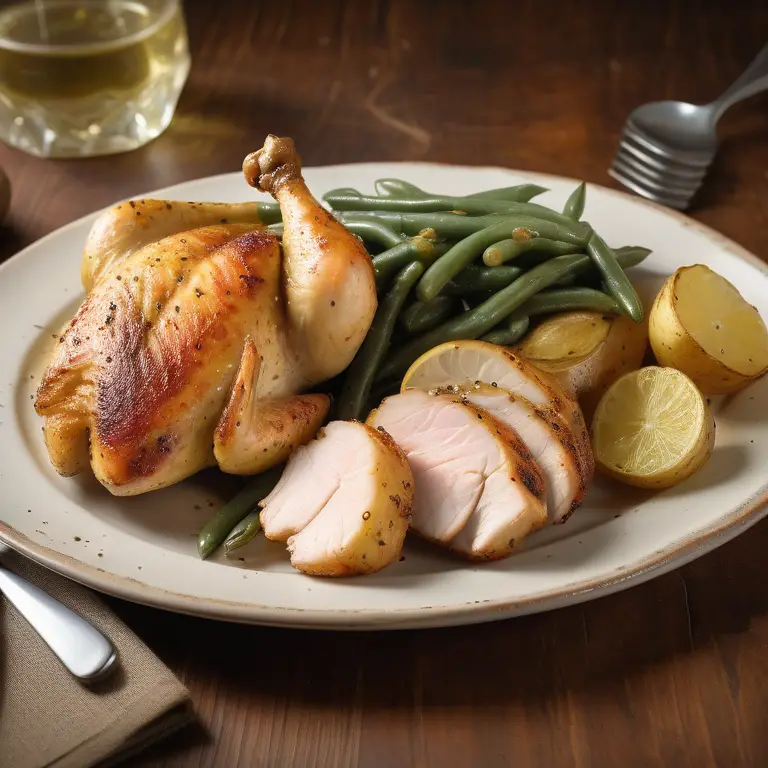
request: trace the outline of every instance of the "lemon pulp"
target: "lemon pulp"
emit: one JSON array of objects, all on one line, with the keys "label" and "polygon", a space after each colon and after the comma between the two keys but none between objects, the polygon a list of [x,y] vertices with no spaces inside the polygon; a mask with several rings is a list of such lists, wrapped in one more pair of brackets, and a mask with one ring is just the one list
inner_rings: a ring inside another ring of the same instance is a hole
[{"label": "lemon pulp", "polygon": [[598,406],[593,423],[593,442],[598,463],[612,473],[637,478],[683,479],[696,470],[709,454],[714,433],[708,406],[702,394],[685,374],[670,368],[648,367],[626,374],[608,390]]}]

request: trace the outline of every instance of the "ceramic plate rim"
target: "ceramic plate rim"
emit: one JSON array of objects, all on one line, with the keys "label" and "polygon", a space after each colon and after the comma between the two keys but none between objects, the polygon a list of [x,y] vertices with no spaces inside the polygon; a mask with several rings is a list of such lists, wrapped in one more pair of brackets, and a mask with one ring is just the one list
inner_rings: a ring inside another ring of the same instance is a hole
[{"label": "ceramic plate rim", "polygon": [[[153,607],[209,618],[244,623],[301,628],[348,630],[421,628],[477,623],[552,609],[589,600],[627,588],[680,566],[732,539],[760,520],[768,511],[768,478],[757,492],[724,515],[717,524],[697,530],[686,539],[652,553],[631,567],[573,583],[528,597],[467,602],[416,608],[390,609],[306,609],[287,606],[275,607],[212,598],[200,599],[170,591],[88,565],[62,552],[36,543],[0,520],[0,541],[47,568],[103,593]],[[629,206],[644,206],[676,220],[680,225],[698,232],[736,258],[745,261],[764,274],[768,273],[768,265],[743,247],[710,227],[681,213],[624,192],[589,182],[590,187],[620,198]],[[578,182],[568,177],[497,166],[471,166],[445,163],[373,161],[310,167],[312,171],[330,172],[369,165],[401,165],[441,168],[449,167],[464,172],[502,172],[538,182]],[[0,279],[8,266],[31,250],[96,217],[100,210],[85,215],[47,234],[0,264]],[[164,195],[188,184],[235,177],[237,173],[224,173],[190,180],[113,202]]]}]

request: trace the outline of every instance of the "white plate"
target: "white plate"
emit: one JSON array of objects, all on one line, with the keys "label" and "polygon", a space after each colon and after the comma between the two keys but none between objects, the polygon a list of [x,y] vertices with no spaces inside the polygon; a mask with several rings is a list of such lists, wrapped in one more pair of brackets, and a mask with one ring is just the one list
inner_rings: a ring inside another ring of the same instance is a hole
[{"label": "white plate", "polygon": [[[0,493],[2,498],[0,539],[54,570],[103,592],[166,609],[228,620],[288,626],[355,629],[433,626],[478,622],[554,608],[617,591],[687,562],[737,535],[763,515],[768,495],[768,381],[763,380],[733,398],[716,403],[717,447],[706,468],[682,485],[661,494],[635,492],[598,478],[582,507],[567,524],[535,535],[522,553],[496,564],[461,563],[426,545],[408,542],[404,560],[373,576],[341,580],[312,579],[292,570],[283,547],[259,538],[242,550],[244,560],[226,561],[221,555],[204,562],[195,555],[195,534],[234,485],[214,470],[170,489],[134,498],[113,498],[91,478],[61,479],[49,465],[31,400],[54,332],[70,317],[83,296],[79,282],[81,249],[95,214],[44,237],[0,268]],[[586,217],[612,245],[640,244],[655,251],[636,275],[648,290],[678,266],[702,261],[726,277],[768,318],[768,268],[734,243],[680,215],[608,189],[589,186]],[[307,169],[306,179],[317,196],[336,186],[351,186],[370,191],[376,178],[402,177],[428,189],[460,194],[532,180],[552,189],[540,200],[559,209],[576,182],[567,179],[488,168],[451,167],[426,164],[363,164]],[[175,199],[237,201],[253,194],[238,173],[185,183],[150,195]]]}]

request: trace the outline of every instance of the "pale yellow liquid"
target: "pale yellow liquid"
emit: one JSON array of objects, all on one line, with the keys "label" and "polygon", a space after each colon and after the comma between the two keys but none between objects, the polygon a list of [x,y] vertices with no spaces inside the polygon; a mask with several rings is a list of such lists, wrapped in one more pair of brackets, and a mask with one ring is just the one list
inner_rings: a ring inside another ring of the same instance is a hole
[{"label": "pale yellow liquid", "polygon": [[0,12],[0,139],[40,156],[81,156],[127,151],[143,144],[160,134],[169,124],[189,69],[186,29],[179,4],[165,0],[79,0],[41,0],[19,4]]}]

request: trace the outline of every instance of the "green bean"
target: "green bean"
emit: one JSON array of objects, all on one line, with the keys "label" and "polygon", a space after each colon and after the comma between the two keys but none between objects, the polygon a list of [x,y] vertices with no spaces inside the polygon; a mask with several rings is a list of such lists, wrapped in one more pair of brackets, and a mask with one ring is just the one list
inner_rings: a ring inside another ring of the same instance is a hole
[{"label": "green bean", "polygon": [[524,337],[528,330],[530,325],[529,317],[522,315],[521,316],[512,318],[506,323],[499,326],[488,333],[481,337],[481,340],[496,344],[503,346],[510,346],[516,344]]},{"label": "green bean", "polygon": [[456,297],[444,296],[439,296],[429,302],[425,303],[417,301],[405,309],[400,317],[400,324],[409,335],[414,335],[431,329],[447,319],[461,307],[461,303]]},{"label": "green bean", "polygon": [[218,511],[206,524],[198,535],[197,546],[199,555],[203,560],[222,544],[234,527],[248,515],[271,491],[278,481],[282,472],[282,467],[275,467],[252,478],[248,484],[233,498]]},{"label": "green bean", "polygon": [[259,511],[254,511],[249,514],[235,526],[224,541],[224,549],[227,554],[243,546],[251,541],[261,529],[260,516]]},{"label": "green bean", "polygon": [[416,236],[402,242],[390,249],[374,256],[372,260],[376,277],[377,288],[381,290],[396,273],[415,260],[428,264],[432,263],[437,257],[446,251],[442,244],[437,244],[430,240],[419,236]]},{"label": "green bean", "polygon": [[473,198],[503,200],[515,202],[527,202],[533,198],[550,190],[535,184],[521,184],[509,187],[492,189],[468,195],[466,197]]},{"label": "green bean", "polygon": [[426,229],[434,229],[442,239],[459,239],[504,220],[504,217],[494,214],[474,217],[453,213],[402,213],[387,211],[360,211],[356,210],[345,213],[341,212],[338,217],[343,223],[349,219],[376,221],[389,227],[394,231],[413,237]]},{"label": "green bean", "polygon": [[466,339],[476,339],[487,333],[513,313],[535,294],[565,277],[581,274],[592,266],[592,259],[583,253],[556,257],[532,269],[476,307],[415,338],[398,349],[381,367],[379,378],[383,380],[403,374],[412,363],[422,354],[440,343]]},{"label": "green bean", "polygon": [[646,259],[652,250],[638,246],[625,246],[614,250],[614,254],[618,263],[624,270],[636,266]]},{"label": "green bean", "polygon": [[582,226],[558,212],[538,204],[481,198],[440,196],[427,198],[398,198],[345,195],[326,195],[325,200],[335,209],[341,211],[362,210],[404,212],[443,212],[460,211],[470,215],[498,214],[509,216],[525,216],[551,222],[567,228],[576,228],[583,236],[588,231],[587,227]]},{"label": "green bean", "polygon": [[266,229],[268,232],[277,236],[282,237],[284,229],[284,226],[282,222],[279,222],[268,225]]},{"label": "green bean", "polygon": [[543,291],[527,300],[519,309],[518,313],[529,317],[558,312],[581,310],[588,310],[610,314],[622,314],[618,305],[612,298],[601,291],[582,287],[573,287]]},{"label": "green bean", "polygon": [[475,265],[469,265],[445,285],[441,295],[454,296],[463,296],[489,291],[494,292],[506,287],[514,280],[521,275],[523,270],[516,266],[486,267]]},{"label": "green bean", "polygon": [[[553,258],[553,254],[542,251],[537,251],[531,250],[520,254],[512,263],[523,271],[527,271],[532,268],[541,264]],[[576,252],[581,253],[585,253],[585,248],[577,248]],[[567,255],[565,254],[556,254],[559,255]]]},{"label": "green bean", "polygon": [[605,283],[610,293],[616,301],[622,312],[638,323],[643,319],[644,312],[642,303],[634,288],[621,267],[612,251],[598,235],[593,232],[587,245],[587,252],[598,268]]},{"label": "green bean", "polygon": [[563,215],[577,221],[581,219],[584,211],[586,199],[586,186],[585,182],[581,182],[577,188],[570,195],[565,204],[563,211]]},{"label": "green bean", "polygon": [[[466,197],[476,199],[491,199],[500,201],[527,202],[536,196],[550,190],[534,184],[521,184],[514,186],[492,189],[466,195]],[[414,199],[432,198],[440,196],[425,191],[406,181],[394,178],[386,178],[375,181],[375,190],[378,195],[384,197],[394,197]]]},{"label": "green bean", "polygon": [[415,199],[430,196],[420,188],[406,181],[395,178],[383,178],[376,181],[374,186],[377,194],[381,196],[386,196]]},{"label": "green bean", "polygon": [[327,200],[330,195],[332,197],[338,195],[349,196],[362,197],[362,193],[357,190],[357,189],[349,187],[341,187],[329,191],[323,196],[323,200]]},{"label": "green bean", "polygon": [[[627,246],[614,250],[614,254],[621,267],[625,270],[637,265],[644,261],[651,252],[649,249],[637,246]],[[579,275],[569,275],[553,284],[558,287],[568,287],[577,284],[591,287],[596,278],[599,285],[599,274],[595,274],[596,270],[587,270],[586,273]],[[518,263],[522,266],[525,255]],[[535,264],[528,264],[527,266],[535,266]]]},{"label": "green bean", "polygon": [[391,248],[404,242],[404,238],[392,231],[389,227],[374,221],[349,219],[344,221],[344,226],[354,234],[368,242],[372,242],[387,248]]},{"label": "green bean", "polygon": [[557,281],[554,285],[558,287],[570,287],[576,285],[578,278],[577,276],[568,276]]},{"label": "green bean", "polygon": [[538,237],[534,237],[527,239],[516,239],[514,237],[502,240],[486,248],[483,254],[483,262],[490,267],[495,267],[515,258],[521,254],[531,251],[542,252],[553,256],[569,254],[579,251],[583,247],[568,242],[564,242]]},{"label": "green bean", "polygon": [[339,400],[336,418],[345,420],[362,418],[379,367],[388,349],[398,316],[411,290],[424,271],[424,265],[416,260],[401,270],[376,312],[374,319],[362,345],[347,371]]},{"label": "green bean", "polygon": [[259,202],[257,205],[259,222],[265,225],[276,223],[282,221],[282,215],[280,207],[277,203],[267,202]]},{"label": "green bean", "polygon": [[[626,246],[613,250],[617,261],[624,271],[629,269],[643,262],[651,252],[650,249],[637,246]],[[559,281],[556,285],[562,287],[576,284],[580,286],[598,288],[607,294],[607,289],[601,281],[599,272],[593,268],[588,270],[583,274]]]},{"label": "green bean", "polygon": [[589,238],[589,231],[582,235],[578,230],[566,228],[548,221],[521,216],[517,217],[507,217],[501,222],[471,235],[462,240],[454,246],[428,269],[417,288],[418,299],[426,302],[438,295],[445,285],[490,245],[519,234],[521,229],[535,230],[546,238],[573,243],[580,246],[584,246]]}]

